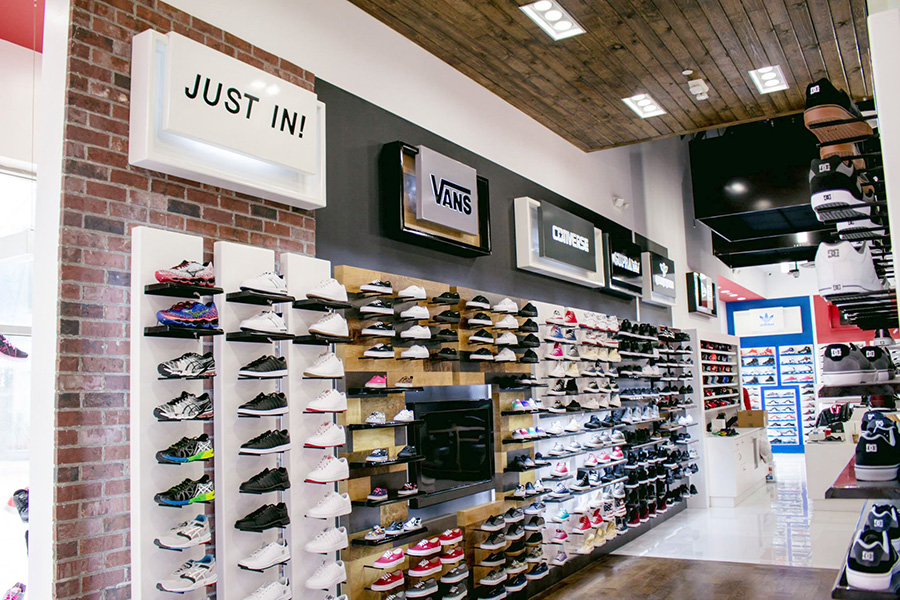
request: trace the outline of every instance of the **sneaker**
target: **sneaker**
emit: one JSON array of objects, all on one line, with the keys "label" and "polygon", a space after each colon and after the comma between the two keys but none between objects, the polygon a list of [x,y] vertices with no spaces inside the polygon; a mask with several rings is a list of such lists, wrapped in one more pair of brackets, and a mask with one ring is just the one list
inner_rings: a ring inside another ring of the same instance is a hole
[{"label": "sneaker", "polygon": [[430,358],[430,353],[426,347],[421,345],[416,344],[401,352],[400,357],[404,359],[422,360]]},{"label": "sneaker", "polygon": [[288,372],[286,361],[283,357],[278,357],[265,354],[239,369],[238,374],[239,378],[267,379],[272,378],[278,378],[286,376]]},{"label": "sneaker", "polygon": [[306,406],[306,412],[321,413],[334,413],[345,412],[347,409],[347,398],[345,393],[332,389],[327,389],[322,392]]},{"label": "sneaker", "polygon": [[440,579],[440,583],[451,584],[461,582],[467,578],[469,573],[468,564],[463,563],[446,572]]},{"label": "sneaker", "polygon": [[203,514],[199,514],[192,520],[187,522],[183,522],[168,530],[166,534],[162,535],[155,540],[155,544],[162,548],[174,550],[183,550],[203,544],[210,543],[212,538],[207,517]]},{"label": "sneaker", "polygon": [[491,306],[487,298],[481,295],[477,295],[471,299],[466,302],[466,308],[471,309],[478,309],[489,310]]},{"label": "sneaker", "polygon": [[287,333],[287,327],[282,317],[273,311],[269,310],[263,310],[255,315],[240,322],[239,329],[245,332],[272,333]]},{"label": "sneaker", "polygon": [[526,578],[529,580],[534,580],[541,579],[548,574],[549,570],[547,563],[543,562],[534,565],[532,569],[525,574]]},{"label": "sneaker", "polygon": [[163,269],[155,271],[155,278],[160,283],[174,283],[184,285],[193,285],[205,287],[214,287],[215,283],[214,267],[212,262],[206,263],[200,263],[193,261],[184,260],[179,264],[169,269]]},{"label": "sneaker", "polygon": [[874,530],[880,532],[887,532],[890,542],[896,551],[900,546],[900,514],[894,505],[886,504],[884,505],[873,505],[868,514],[866,520],[865,528]]},{"label": "sneaker", "polygon": [[327,379],[342,378],[344,375],[344,368],[343,363],[333,352],[327,351],[318,356],[312,365],[308,366],[303,373],[304,377],[315,378],[329,378]]},{"label": "sneaker", "polygon": [[442,546],[438,537],[428,539],[423,539],[413,546],[408,549],[408,554],[411,556],[422,557],[440,553]]},{"label": "sneaker", "polygon": [[401,319],[414,320],[425,320],[430,318],[429,310],[426,307],[418,305],[414,305],[402,311],[399,315]]},{"label": "sneaker", "polygon": [[312,539],[305,544],[304,548],[306,552],[316,554],[327,554],[347,548],[349,544],[347,531],[345,527],[331,527],[323,530]]},{"label": "sneaker", "polygon": [[477,313],[475,316],[468,318],[467,322],[469,326],[490,327],[494,325],[491,319],[487,314],[483,313]]},{"label": "sneaker", "polygon": [[515,354],[511,349],[507,348],[502,348],[494,357],[494,362],[516,362],[517,358]]},{"label": "sneaker", "polygon": [[313,435],[305,441],[304,447],[315,448],[333,448],[341,446],[346,443],[346,433],[344,427],[336,425],[333,421],[327,421],[322,423]]},{"label": "sneaker", "polygon": [[374,463],[389,462],[389,456],[387,450],[379,448],[371,451],[368,455],[365,460],[368,463]]},{"label": "sneaker", "polygon": [[503,570],[495,569],[490,571],[479,580],[479,584],[487,586],[495,586],[501,583],[507,579],[507,574]]},{"label": "sneaker", "polygon": [[552,565],[557,566],[563,566],[568,560],[568,556],[564,551],[559,551],[551,562]]},{"label": "sneaker", "polygon": [[518,307],[515,302],[508,298],[505,298],[493,306],[492,310],[495,312],[502,313],[514,314],[518,313]]},{"label": "sneaker", "polygon": [[819,290],[820,295],[826,296],[836,294],[860,293],[881,291],[883,286],[875,271],[870,245],[865,243],[859,248],[855,247],[849,240],[835,243],[821,243],[817,251],[815,261]]},{"label": "sneaker", "polygon": [[393,419],[394,422],[410,422],[415,420],[415,416],[412,410],[407,409],[403,409],[395,415]]},{"label": "sneaker", "polygon": [[523,306],[518,310],[518,316],[523,317],[535,318],[538,317],[538,310],[530,301]]},{"label": "sneaker", "polygon": [[287,399],[284,393],[280,392],[266,393],[260,392],[256,397],[238,407],[237,412],[238,416],[249,416],[254,417],[284,415],[288,413],[288,408]]},{"label": "sneaker", "polygon": [[235,528],[242,531],[260,532],[272,528],[282,528],[290,524],[290,520],[286,506],[283,502],[276,504],[266,504],[240,519],[235,522]]},{"label": "sneaker", "polygon": [[486,540],[482,541],[479,545],[480,548],[486,550],[494,550],[506,547],[506,540],[503,533],[492,533]]},{"label": "sneaker", "polygon": [[375,375],[368,380],[364,385],[364,388],[369,389],[385,389],[387,386],[387,380],[385,376],[381,375]]},{"label": "sneaker", "polygon": [[419,598],[426,597],[437,592],[438,590],[438,586],[437,581],[433,578],[428,578],[430,579],[419,581],[414,585],[407,589],[407,598]]},{"label": "sneaker", "polygon": [[314,470],[309,473],[305,479],[306,482],[315,483],[329,483],[349,479],[349,467],[346,458],[337,458],[332,455],[325,455]]},{"label": "sneaker", "polygon": [[346,581],[346,570],[343,561],[332,561],[326,560],[320,565],[312,575],[308,577],[305,583],[305,588],[313,590],[328,590]]},{"label": "sneaker", "polygon": [[[459,584],[450,586],[441,597],[441,600],[461,600],[466,598],[468,592],[465,583],[459,583]],[[443,576],[440,582],[445,583]]]},{"label": "sneaker", "polygon": [[346,319],[341,315],[334,312],[330,312],[325,315],[318,321],[312,325],[308,329],[311,334],[317,334],[323,336],[339,338],[345,338],[349,337],[349,328]]},{"label": "sneaker", "polygon": [[[271,581],[262,585],[253,592],[248,598],[250,600],[289,600],[292,596],[290,581],[286,578],[280,578],[276,581]],[[343,595],[344,600],[346,600],[346,595]]]},{"label": "sneaker", "polygon": [[360,291],[364,292],[380,294],[391,294],[393,291],[392,286],[390,281],[374,280],[366,284],[360,285]]},{"label": "sneaker", "polygon": [[825,385],[858,385],[862,383],[873,383],[877,377],[876,369],[856,346],[844,344],[829,344],[825,349],[823,357],[823,369],[822,380]]},{"label": "sneaker", "polygon": [[442,571],[442,564],[439,559],[435,558],[436,559],[422,559],[417,565],[413,566],[409,569],[407,574],[411,577],[426,577]]},{"label": "sneaker", "polygon": [[242,493],[259,494],[277,491],[283,491],[290,488],[290,482],[287,469],[283,467],[272,469],[266,468],[262,471],[241,484],[238,490]]},{"label": "sneaker", "polygon": [[378,592],[388,591],[404,585],[404,576],[402,571],[398,570],[391,573],[387,573],[383,575],[371,585],[371,590]]},{"label": "sneaker", "polygon": [[519,327],[518,321],[511,315],[509,315],[494,323],[494,329],[503,329],[514,330]]},{"label": "sneaker", "polygon": [[248,556],[237,563],[240,568],[257,571],[262,571],[277,565],[286,563],[291,557],[289,548],[286,540],[282,539],[271,542],[264,543]]},{"label": "sneaker", "polygon": [[896,426],[892,423],[888,424],[880,421],[873,421],[868,428],[861,432],[856,451],[856,476],[859,481],[890,481],[896,479],[898,468],[900,468],[900,443]]},{"label": "sneaker", "polygon": [[184,506],[198,502],[212,502],[215,498],[214,486],[208,475],[203,475],[200,479],[196,480],[187,479],[165,491],[159,493],[154,496],[154,501],[163,506]]},{"label": "sneaker", "polygon": [[287,430],[269,430],[253,438],[240,446],[239,454],[246,455],[263,455],[288,451],[291,447],[290,437]]},{"label": "sneaker", "polygon": [[396,382],[395,386],[401,388],[410,388],[414,387],[413,378],[412,376],[403,376]]},{"label": "sneaker", "polygon": [[808,84],[806,91],[806,107],[804,113],[804,123],[823,144],[827,142],[835,142],[843,139],[868,137],[873,134],[872,128],[863,118],[859,110],[845,91],[837,89],[826,77],[815,82]]},{"label": "sneaker", "polygon": [[197,396],[183,391],[180,396],[166,403],[155,408],[153,412],[154,416],[160,421],[171,421],[202,420],[211,419],[213,415],[213,411],[212,400],[207,392]]},{"label": "sneaker", "polygon": [[395,337],[396,332],[392,326],[382,321],[376,321],[371,323],[361,330],[360,335],[363,336],[390,337]]},{"label": "sneaker", "polygon": [[445,310],[438,314],[433,317],[433,321],[440,323],[444,323],[455,324],[460,322],[461,318],[459,311]]},{"label": "sneaker", "polygon": [[306,514],[307,518],[324,519],[329,519],[350,514],[352,507],[349,497],[346,493],[340,494],[333,491],[328,491]]},{"label": "sneaker", "polygon": [[425,300],[427,296],[426,291],[421,286],[411,285],[397,293],[398,298],[409,300]]},{"label": "sneaker", "polygon": [[202,588],[215,583],[217,579],[215,567],[215,560],[213,554],[208,554],[199,560],[189,560],[184,563],[167,578],[157,583],[157,588],[164,592],[183,593]]},{"label": "sneaker", "polygon": [[329,278],[322,281],[311,290],[305,294],[308,299],[319,299],[334,302],[347,302],[348,298],[345,287],[333,278]]},{"label": "sneaker", "polygon": [[470,361],[493,361],[494,357],[493,353],[489,350],[485,348],[481,348],[470,353],[469,358]]},{"label": "sneaker", "polygon": [[864,528],[856,533],[847,558],[846,569],[847,583],[854,588],[870,591],[885,591],[890,590],[893,577],[900,569],[900,559],[897,552],[890,543],[888,532]]},{"label": "sneaker", "polygon": [[214,302],[204,303],[187,301],[178,303],[166,310],[157,312],[157,320],[161,325],[192,328],[193,329],[214,329],[218,327],[218,314]]},{"label": "sneaker", "polygon": [[161,464],[180,464],[211,459],[214,455],[213,445],[207,434],[204,433],[195,438],[184,437],[180,440],[165,450],[158,451],[156,455],[157,461]]},{"label": "sneaker", "polygon": [[[215,362],[212,351],[203,355],[192,352],[188,352],[177,358],[159,364],[157,369],[159,374],[165,378],[191,378],[214,377],[215,373]],[[16,349],[10,345],[10,349],[4,349],[3,343],[8,341],[0,334],[0,353],[10,358],[23,358],[29,356],[25,353],[23,357],[15,356]]]},{"label": "sneaker", "polygon": [[464,549],[458,546],[440,555],[439,560],[442,565],[451,564],[456,564],[465,559],[465,554]]},{"label": "sneaker", "polygon": [[384,552],[381,557],[375,560],[373,564],[374,567],[380,569],[389,569],[399,565],[405,561],[405,554],[402,548],[396,549],[389,549]]}]

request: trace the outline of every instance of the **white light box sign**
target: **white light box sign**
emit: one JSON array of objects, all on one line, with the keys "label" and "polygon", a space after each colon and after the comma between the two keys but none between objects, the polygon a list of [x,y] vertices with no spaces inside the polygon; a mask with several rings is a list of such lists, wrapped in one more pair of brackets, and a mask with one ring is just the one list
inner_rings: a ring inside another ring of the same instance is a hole
[{"label": "white light box sign", "polygon": [[735,335],[742,337],[795,334],[803,332],[801,307],[769,307],[760,309],[752,309],[734,312],[734,323]]},{"label": "white light box sign", "polygon": [[130,121],[129,159],[131,164],[306,209],[325,207],[325,105],[311,92],[176,33],[162,34],[149,29],[133,37]]}]

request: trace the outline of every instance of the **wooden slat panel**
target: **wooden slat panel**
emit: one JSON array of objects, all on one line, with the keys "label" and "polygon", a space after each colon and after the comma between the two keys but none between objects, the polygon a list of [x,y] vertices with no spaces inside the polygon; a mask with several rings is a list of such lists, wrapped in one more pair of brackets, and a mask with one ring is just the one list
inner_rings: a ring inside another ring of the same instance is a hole
[{"label": "wooden slat panel", "polygon": [[848,79],[840,56],[829,6],[827,2],[820,0],[805,3],[809,13],[822,55],[824,59],[829,79],[835,86],[846,90],[849,88]]},{"label": "wooden slat panel", "polygon": [[850,0],[851,12],[856,33],[856,39],[858,47],[858,53],[857,60],[859,60],[863,75],[864,87],[864,99],[872,98],[873,93],[872,72],[871,68],[870,47],[868,37],[866,4],[864,0]]},{"label": "wooden slat panel", "polygon": [[847,0],[830,0],[829,4],[831,11],[832,22],[835,30],[839,52],[839,58],[842,62],[844,71],[847,78],[849,87],[844,89],[853,97],[862,97],[866,95],[866,88],[858,55],[856,35],[850,4]]}]

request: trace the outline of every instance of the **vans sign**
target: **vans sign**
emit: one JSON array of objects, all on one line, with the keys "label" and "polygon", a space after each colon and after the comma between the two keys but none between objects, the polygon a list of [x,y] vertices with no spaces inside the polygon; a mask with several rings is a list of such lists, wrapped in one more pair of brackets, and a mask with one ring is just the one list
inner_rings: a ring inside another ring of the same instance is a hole
[{"label": "vans sign", "polygon": [[475,169],[439,153],[424,146],[418,146],[418,154],[416,158],[417,199],[416,218],[457,231],[475,235],[479,233],[478,206],[476,189],[477,181],[477,173]]},{"label": "vans sign", "polygon": [[540,255],[549,258],[589,271],[596,271],[596,256],[594,236],[594,225],[590,222],[547,202],[541,202],[539,207]]}]

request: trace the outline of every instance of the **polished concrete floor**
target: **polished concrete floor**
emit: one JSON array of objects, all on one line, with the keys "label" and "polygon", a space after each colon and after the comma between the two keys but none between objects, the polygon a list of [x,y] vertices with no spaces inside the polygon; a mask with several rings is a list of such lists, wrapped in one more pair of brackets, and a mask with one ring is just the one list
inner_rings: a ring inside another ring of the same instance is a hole
[{"label": "polished concrete floor", "polygon": [[618,555],[734,562],[751,564],[839,569],[843,561],[861,509],[854,511],[836,511],[814,510],[806,496],[805,465],[803,455],[776,455],[776,481],[760,489],[738,506],[733,508],[688,509],[616,551]]}]

